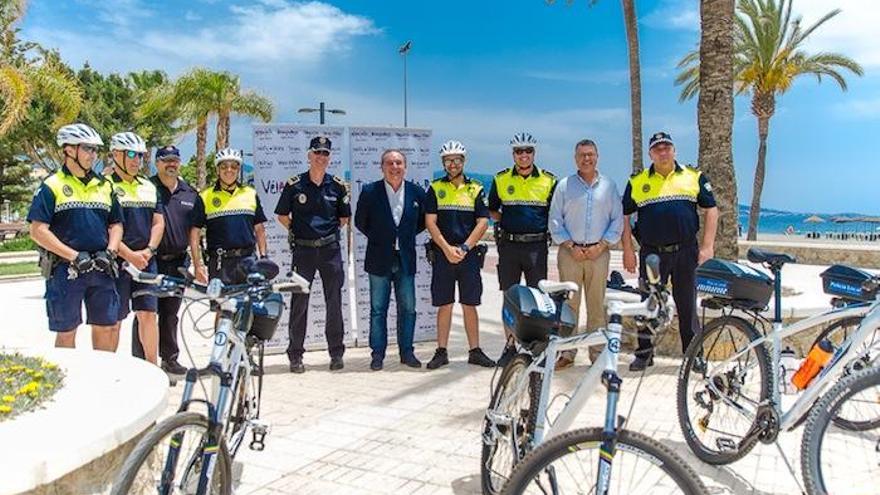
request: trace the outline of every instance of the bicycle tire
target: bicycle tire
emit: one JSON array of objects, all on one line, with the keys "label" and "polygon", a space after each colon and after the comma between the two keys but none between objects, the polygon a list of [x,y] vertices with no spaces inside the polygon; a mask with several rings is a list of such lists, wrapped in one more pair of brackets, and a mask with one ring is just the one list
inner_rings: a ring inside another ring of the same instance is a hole
[{"label": "bicycle tire", "polygon": [[[126,459],[112,486],[111,495],[122,495],[144,493],[155,493],[155,485],[146,487],[148,491],[140,492],[133,489],[133,485],[142,465],[146,462],[151,452],[167,437],[176,431],[186,427],[193,427],[204,430],[207,434],[208,420],[205,416],[195,412],[182,412],[169,417],[155,425],[143,436]],[[228,453],[225,441],[221,436],[214,476],[214,483],[218,487],[210,492],[219,495],[231,495],[233,486],[231,458]]]},{"label": "bicycle tire", "polygon": [[[849,371],[845,372],[841,379],[876,364],[877,360],[880,355],[880,349],[877,345],[880,341],[880,328],[877,328],[858,349],[851,349],[850,352],[857,357],[850,363],[846,363]],[[853,332],[857,329],[864,317],[856,316],[835,321],[820,333],[813,342],[813,346],[823,339],[827,339],[837,347]],[[863,431],[877,428],[880,424],[880,417],[874,420],[858,421],[838,416],[833,419],[838,426],[854,431]]]},{"label": "bicycle tire", "polygon": [[[721,338],[719,334],[728,328],[732,329],[728,334],[734,341],[733,330],[739,332],[743,341],[752,342],[762,337],[752,324],[741,318],[729,314],[712,320],[706,325],[701,333],[695,337],[688,347],[680,369],[677,381],[677,410],[679,425],[687,443],[693,453],[704,462],[715,465],[729,464],[747,455],[758,441],[757,436],[735,442],[728,436],[715,438],[716,450],[709,447],[703,442],[691,423],[688,401],[692,396],[688,384],[698,354],[702,356],[708,364],[711,360],[702,355],[705,348],[711,344],[709,353],[718,352],[710,357],[724,358],[722,348],[716,349],[717,341]],[[770,392],[770,378],[771,374],[770,359],[766,348],[762,345],[752,349],[755,355],[760,389],[755,399],[749,402],[760,403],[767,399]],[[703,387],[701,391],[693,393],[693,400],[698,401],[708,398],[713,402],[703,408],[705,425],[698,426],[704,434],[709,432],[710,421],[715,412],[715,404],[725,404]],[[756,416],[746,428],[742,428],[747,432],[751,431],[757,421]],[[728,386],[728,399],[735,391],[733,386]],[[734,383],[731,379],[727,383]]]},{"label": "bicycle tire", "polygon": [[[502,495],[520,495],[526,491],[537,477],[556,461],[567,455],[580,453],[590,448],[596,448],[595,462],[580,461],[577,465],[582,468],[589,464],[595,469],[598,464],[598,448],[603,441],[605,436],[602,428],[594,427],[574,430],[564,433],[549,440],[530,452],[515,469],[509,481],[502,491]],[[706,488],[695,471],[673,451],[656,440],[634,431],[620,430],[617,434],[617,451],[614,455],[615,462],[619,462],[623,454],[632,454],[657,467],[670,478],[677,490],[670,487],[670,493],[684,493],[690,495],[700,495],[708,493]],[[634,493],[659,493],[657,485],[652,485]],[[592,489],[577,488],[577,493],[595,493],[595,485],[591,485]],[[620,475],[619,479],[626,476],[612,466],[612,482],[615,473]],[[564,493],[557,484],[550,493]],[[637,469],[638,474],[644,477],[644,469]],[[542,489],[535,482],[536,490],[548,493]],[[614,490],[614,493],[633,493],[631,492]],[[596,478],[586,481],[595,483]],[[628,478],[629,482],[633,482],[632,478]]]},{"label": "bicycle tire", "polygon": [[[528,402],[526,409],[521,409],[517,412],[518,420],[516,424],[523,424],[520,448],[526,448],[535,429],[538,403],[542,378],[540,374],[533,374],[529,377]],[[496,473],[493,467],[499,444],[503,438],[499,438],[498,443],[490,445],[483,441],[482,446],[480,467],[482,492],[487,495],[496,495],[500,492],[501,486],[509,473]],[[513,385],[516,381],[518,376],[528,368],[532,361],[532,356],[525,353],[519,353],[503,369],[490,401],[489,409],[493,410],[507,396],[503,394],[509,385]],[[488,418],[484,418],[484,435],[490,434],[492,426]],[[524,451],[519,453],[511,451],[511,456],[524,454]],[[516,460],[514,457],[509,471],[513,469]],[[495,480],[496,476],[504,480]]]},{"label": "bicycle tire", "polygon": [[[855,395],[871,387],[880,387],[880,368],[875,367],[866,369],[846,377],[835,384],[813,407],[805,423],[801,449],[801,462],[802,474],[807,492],[812,495],[825,495],[830,492],[822,467],[823,449],[827,459],[838,459],[845,464],[846,478],[844,485],[857,491],[852,493],[869,493],[855,485],[854,480],[860,478],[856,472],[853,464],[861,459],[857,452],[849,446],[844,446],[845,455],[834,455],[827,451],[835,449],[835,445],[826,445],[825,434],[832,425],[837,426],[835,419],[840,408]],[[871,477],[873,481],[868,488],[873,493],[877,493],[876,479],[880,472]],[[857,438],[864,434],[845,431],[841,437]],[[880,463],[874,461],[875,468],[880,471]],[[875,450],[877,440],[870,444]],[[834,493],[842,491],[835,487]],[[876,457],[880,458],[879,452]]]}]

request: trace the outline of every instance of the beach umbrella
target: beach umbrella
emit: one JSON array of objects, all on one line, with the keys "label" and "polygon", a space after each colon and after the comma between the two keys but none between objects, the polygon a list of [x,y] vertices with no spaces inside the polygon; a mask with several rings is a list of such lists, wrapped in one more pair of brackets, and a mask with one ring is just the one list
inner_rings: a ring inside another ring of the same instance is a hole
[{"label": "beach umbrella", "polygon": [[853,218],[844,216],[836,216],[831,218],[831,221],[835,223],[847,223],[852,222],[855,220]]},{"label": "beach umbrella", "polygon": [[827,221],[821,217],[816,215],[813,215],[802,221],[805,223],[823,223]]}]

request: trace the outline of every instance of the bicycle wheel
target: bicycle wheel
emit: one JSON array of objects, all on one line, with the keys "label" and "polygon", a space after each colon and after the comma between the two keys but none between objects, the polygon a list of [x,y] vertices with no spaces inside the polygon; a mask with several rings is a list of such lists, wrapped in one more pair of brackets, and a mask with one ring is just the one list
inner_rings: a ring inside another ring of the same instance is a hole
[{"label": "bicycle wheel", "polygon": [[[596,493],[600,456],[607,456],[600,448],[604,437],[602,428],[585,428],[567,432],[548,441],[529,453],[516,468],[502,494],[515,495],[532,493],[541,494],[591,494]],[[612,456],[612,465],[609,484],[611,494],[687,494],[691,495],[708,493],[696,473],[674,452],[657,441],[637,432],[622,430],[618,432],[616,451]]]},{"label": "bicycle wheel", "polygon": [[[203,415],[193,412],[182,412],[168,418],[157,424],[140,440],[126,459],[113,484],[111,495],[140,494],[156,494],[158,488],[167,482],[168,493],[183,494],[196,494],[203,463],[203,454],[207,437],[208,421]],[[224,441],[221,438],[210,493],[217,495],[231,495],[233,482],[231,461]]]},{"label": "bicycle wheel", "polygon": [[[855,356],[847,365],[841,379],[876,364],[880,353],[880,327],[866,337],[865,341],[850,350],[851,356]],[[850,317],[835,322],[822,331],[813,342],[814,346],[821,340],[826,339],[833,343],[835,347],[839,347],[844,340],[857,330],[863,318],[859,317]],[[880,417],[873,418],[848,418],[844,416],[837,416],[833,419],[837,425],[854,431],[877,428],[880,424]],[[848,411],[844,410],[840,414],[844,414]]]},{"label": "bicycle wheel", "polygon": [[677,386],[677,405],[679,424],[688,445],[697,457],[710,464],[728,464],[746,455],[758,440],[757,435],[748,435],[758,421],[758,405],[767,398],[770,391],[770,358],[763,344],[744,352],[750,343],[760,338],[758,331],[748,322],[741,318],[727,315],[710,321],[700,335],[696,336],[687,349],[679,374]]},{"label": "bicycle wheel", "polygon": [[877,418],[880,414],[880,368],[873,367],[859,372],[841,380],[815,404],[805,424],[802,446],[802,473],[807,491],[811,494],[861,494],[880,493],[880,427],[856,431],[839,427],[834,419],[845,409],[845,417]]},{"label": "bicycle wheel", "polygon": [[[497,495],[511,473],[515,465],[525,454],[531,441],[536,422],[537,405],[539,398],[542,376],[536,373],[529,376],[529,386],[523,390],[515,390],[515,386],[532,362],[532,357],[524,352],[515,356],[503,370],[490,403],[489,410],[505,416],[509,423],[501,424],[491,421],[488,417],[484,418],[483,439],[481,458],[481,481],[483,493],[489,495]],[[495,410],[504,401],[507,405],[503,410]]]}]

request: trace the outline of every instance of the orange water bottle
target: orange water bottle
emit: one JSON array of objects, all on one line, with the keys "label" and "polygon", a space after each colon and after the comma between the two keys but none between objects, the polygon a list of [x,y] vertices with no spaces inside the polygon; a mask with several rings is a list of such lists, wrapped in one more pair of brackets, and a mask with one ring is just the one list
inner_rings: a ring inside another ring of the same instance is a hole
[{"label": "orange water bottle", "polygon": [[830,341],[823,339],[817,344],[813,346],[806,358],[792,378],[793,385],[799,390],[805,389],[813,379],[830,360],[834,352],[834,348]]}]

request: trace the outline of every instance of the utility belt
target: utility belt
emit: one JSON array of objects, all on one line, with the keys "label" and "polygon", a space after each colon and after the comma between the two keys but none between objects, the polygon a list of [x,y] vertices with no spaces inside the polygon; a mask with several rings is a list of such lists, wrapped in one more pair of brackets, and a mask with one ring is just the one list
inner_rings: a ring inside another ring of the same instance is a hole
[{"label": "utility belt", "polygon": [[[426,252],[426,259],[430,265],[434,264],[438,256],[445,256],[439,246],[434,241],[429,239],[424,245]],[[479,265],[482,270],[488,250],[488,245],[481,243],[475,246],[466,253],[466,257],[471,255],[479,257]]]},{"label": "utility belt", "polygon": [[114,279],[118,277],[118,267],[116,262],[112,255],[106,250],[97,251],[88,253],[91,259],[87,267],[79,269],[72,263],[56,254],[41,247],[38,247],[39,258],[38,263],[41,275],[46,279],[50,279],[56,267],[63,264],[67,263],[68,267],[68,279],[73,280],[79,277],[79,275],[93,271],[103,272]]},{"label": "utility belt", "polygon": [[209,262],[215,262],[217,271],[221,269],[223,259],[244,257],[253,255],[256,249],[252,248],[237,248],[231,249],[217,248],[216,250],[208,252]]},{"label": "utility belt", "polygon": [[506,232],[501,229],[496,227],[494,231],[494,234],[496,242],[530,243],[537,242],[545,242],[549,240],[549,235],[547,232],[535,233],[510,233]]},{"label": "utility belt", "polygon": [[675,253],[691,245],[686,243],[674,243],[676,244],[656,245],[652,245],[646,244],[642,245],[642,249],[662,254]]},{"label": "utility belt", "polygon": [[291,245],[297,247],[320,248],[339,242],[340,238],[339,233],[335,233],[316,239],[306,239],[296,238],[291,235],[289,238]]}]

